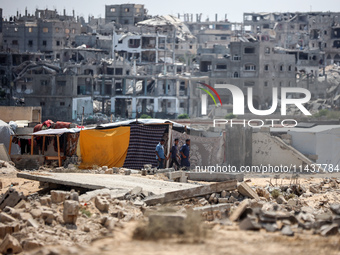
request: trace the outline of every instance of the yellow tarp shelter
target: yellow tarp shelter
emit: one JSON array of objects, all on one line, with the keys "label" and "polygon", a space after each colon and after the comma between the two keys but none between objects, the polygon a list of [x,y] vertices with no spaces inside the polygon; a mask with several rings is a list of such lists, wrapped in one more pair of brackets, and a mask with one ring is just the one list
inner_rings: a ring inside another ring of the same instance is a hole
[{"label": "yellow tarp shelter", "polygon": [[127,153],[129,144],[130,136],[130,127],[117,127],[119,128],[99,130],[101,129],[84,130],[80,131],[79,144],[82,161],[81,165],[79,167],[83,169],[91,168],[95,165],[99,166],[118,167],[122,167],[124,163]]}]

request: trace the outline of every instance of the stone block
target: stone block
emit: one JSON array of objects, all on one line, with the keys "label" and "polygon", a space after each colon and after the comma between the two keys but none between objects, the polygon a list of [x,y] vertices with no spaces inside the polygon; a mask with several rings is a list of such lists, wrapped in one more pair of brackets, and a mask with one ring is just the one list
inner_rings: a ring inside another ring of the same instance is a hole
[{"label": "stone block", "polygon": [[67,196],[69,196],[70,193],[65,191],[57,190],[51,190],[51,202],[54,203],[60,203],[65,201]]},{"label": "stone block", "polygon": [[96,208],[102,212],[108,212],[109,207],[109,203],[106,197],[102,196],[97,196],[95,199],[95,204]]},{"label": "stone block", "polygon": [[77,219],[79,211],[79,201],[67,200],[64,202],[63,219],[65,224],[76,224]]}]

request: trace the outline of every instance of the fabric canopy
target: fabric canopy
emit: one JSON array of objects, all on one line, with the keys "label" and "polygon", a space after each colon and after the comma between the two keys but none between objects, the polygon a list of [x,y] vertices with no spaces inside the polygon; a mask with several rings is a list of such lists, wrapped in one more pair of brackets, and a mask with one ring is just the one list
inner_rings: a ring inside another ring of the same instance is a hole
[{"label": "fabric canopy", "polygon": [[79,142],[82,161],[80,168],[84,169],[91,168],[95,165],[99,166],[118,167],[122,167],[124,163],[127,153],[129,144],[130,136],[130,127],[119,127],[114,129],[100,130],[96,129],[88,130],[84,130],[80,131],[80,135]]},{"label": "fabric canopy", "polygon": [[139,170],[143,168],[145,164],[150,164],[154,167],[157,166],[157,162],[156,158],[155,149],[161,138],[163,138],[166,129],[168,125],[141,125],[131,124],[131,133],[129,147],[125,162],[124,167],[132,169],[136,169]]}]

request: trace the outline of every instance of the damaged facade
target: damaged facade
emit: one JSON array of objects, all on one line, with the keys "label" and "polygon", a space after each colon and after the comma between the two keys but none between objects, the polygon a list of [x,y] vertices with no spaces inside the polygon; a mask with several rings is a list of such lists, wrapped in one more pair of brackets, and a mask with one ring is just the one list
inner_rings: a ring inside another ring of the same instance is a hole
[{"label": "damaged facade", "polygon": [[[120,5],[106,5],[105,10],[105,18],[88,17],[87,23],[83,17],[68,16],[65,9],[62,16],[55,10],[36,10],[34,14],[29,14],[26,10],[24,15],[18,14],[3,21],[2,51],[0,58],[0,75],[1,81],[0,96],[2,105],[19,105],[24,103],[28,106],[43,106],[43,119],[55,115],[52,105],[58,105],[67,112],[60,115],[70,120],[78,120],[84,106],[87,114],[92,114],[93,107],[83,105],[100,104],[102,113],[117,118],[134,118],[143,114],[155,117],[177,118],[180,114],[185,113],[192,117],[202,117],[200,101],[203,92],[198,89],[200,81],[214,86],[218,84],[232,84],[238,86],[246,96],[248,87],[254,88],[254,107],[258,109],[268,109],[272,102],[272,87],[302,87],[311,91],[313,101],[317,98],[328,99],[331,89],[334,101],[330,102],[331,108],[338,101],[337,89],[332,89],[333,84],[325,69],[325,65],[337,63],[340,54],[337,45],[339,30],[339,16],[334,12],[282,13],[244,13],[244,23],[236,23],[229,21],[226,15],[220,20],[215,15],[215,20],[203,20],[201,14],[197,14],[195,22],[193,14],[179,15],[149,16],[144,5],[138,4],[124,4]],[[215,107],[212,100],[208,100],[208,110],[214,112],[215,116],[224,116],[231,111],[231,94],[221,89],[217,89],[224,103],[222,107]]]}]

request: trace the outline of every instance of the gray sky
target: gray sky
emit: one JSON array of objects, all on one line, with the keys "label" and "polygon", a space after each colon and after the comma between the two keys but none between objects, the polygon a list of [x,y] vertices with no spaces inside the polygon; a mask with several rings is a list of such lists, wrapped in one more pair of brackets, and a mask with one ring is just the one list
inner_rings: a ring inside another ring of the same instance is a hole
[{"label": "gray sky", "polygon": [[153,0],[131,1],[130,2],[118,0],[113,1],[105,0],[96,0],[92,1],[84,0],[59,0],[55,1],[43,0],[0,0],[2,2],[0,6],[3,10],[3,16],[7,19],[10,15],[14,15],[18,11],[23,14],[27,5],[28,13],[34,13],[35,8],[43,9],[47,8],[52,9],[56,8],[60,14],[66,7],[66,11],[69,16],[74,8],[76,15],[87,17],[90,14],[96,17],[105,17],[105,5],[114,4],[131,3],[144,4],[149,11],[148,13],[152,15],[157,15],[172,14],[174,15],[186,13],[193,13],[195,18],[195,13],[202,13],[202,19],[204,20],[209,16],[210,20],[214,20],[217,12],[220,21],[227,13],[229,21],[236,22],[241,22],[243,18],[243,12],[284,12],[288,11],[292,12],[323,11],[340,12],[340,0],[315,0],[303,1],[289,0],[279,1],[257,0],[240,0],[236,1],[216,0],[209,0],[205,1],[201,0],[192,1],[178,0]]}]

